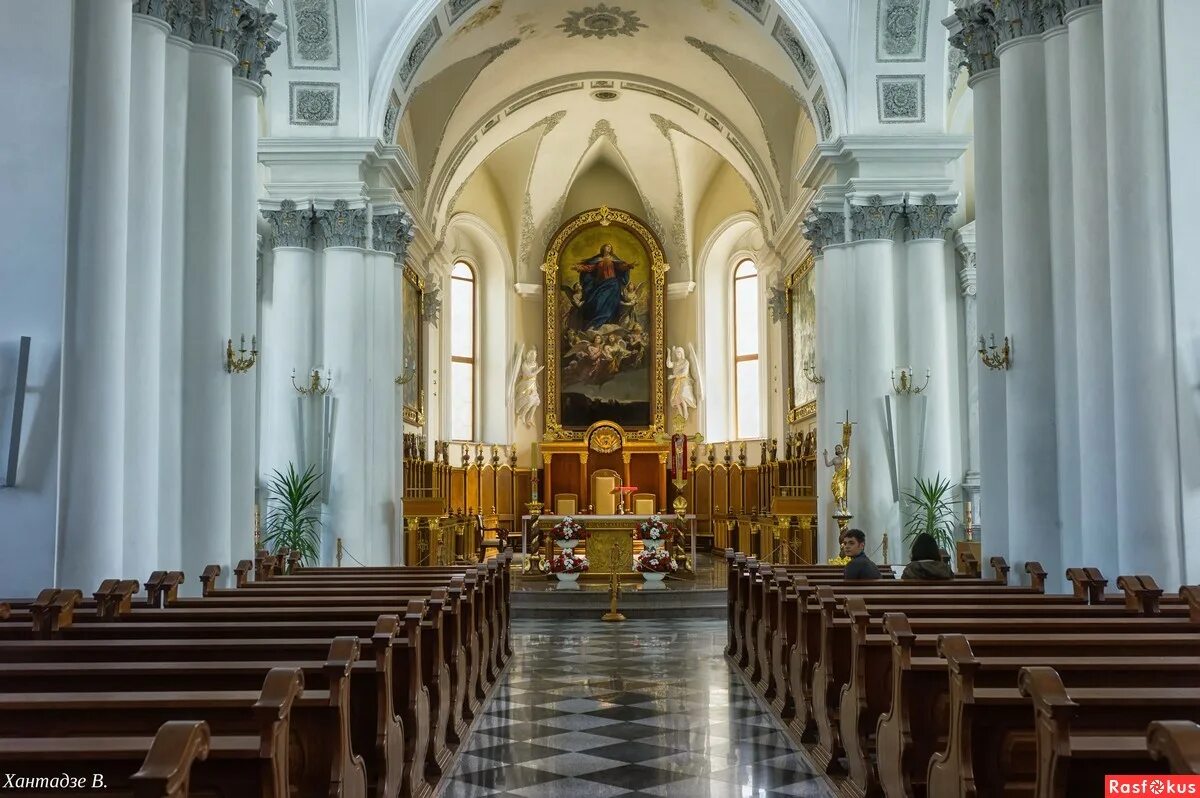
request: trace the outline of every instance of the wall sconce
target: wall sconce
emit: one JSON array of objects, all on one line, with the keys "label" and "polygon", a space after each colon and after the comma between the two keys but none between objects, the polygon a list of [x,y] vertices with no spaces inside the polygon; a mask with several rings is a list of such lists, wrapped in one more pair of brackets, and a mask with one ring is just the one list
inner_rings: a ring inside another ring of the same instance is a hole
[{"label": "wall sconce", "polygon": [[232,339],[228,339],[225,357],[225,365],[227,373],[244,373],[250,370],[256,364],[258,352],[256,346],[256,337],[252,336],[251,348],[247,356],[244,334],[240,340],[240,347],[236,356],[232,344]]},{"label": "wall sconce", "polygon": [[304,396],[323,396],[328,393],[331,387],[331,378],[327,374],[324,385],[321,382],[321,375],[319,369],[313,369],[309,376],[309,381],[306,387],[296,384],[296,372],[293,368],[292,377],[292,382],[295,389],[298,393]]},{"label": "wall sconce", "polygon": [[927,369],[924,382],[920,387],[916,387],[913,377],[913,373],[910,367],[901,367],[900,372],[899,381],[898,382],[894,370],[891,375],[894,392],[899,395],[903,395],[920,394],[928,386],[930,378],[930,370]]},{"label": "wall sconce", "polygon": [[396,385],[404,385],[412,381],[416,375],[417,367],[415,363],[409,360],[405,365],[402,373],[400,376],[396,377],[394,381]]},{"label": "wall sconce", "polygon": [[1004,336],[1003,345],[998,350],[993,333],[990,338],[990,345],[985,345],[984,337],[980,335],[978,350],[981,360],[986,367],[993,370],[1008,370],[1011,366],[1010,337]]},{"label": "wall sconce", "polygon": [[815,366],[811,360],[804,368],[803,371],[805,378],[810,382],[814,384],[823,384],[826,379],[822,376],[816,375],[815,370]]}]

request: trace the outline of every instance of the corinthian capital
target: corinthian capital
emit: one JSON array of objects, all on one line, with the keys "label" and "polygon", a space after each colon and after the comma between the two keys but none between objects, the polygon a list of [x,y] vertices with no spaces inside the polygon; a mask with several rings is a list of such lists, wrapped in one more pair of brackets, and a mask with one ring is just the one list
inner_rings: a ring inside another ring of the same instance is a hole
[{"label": "corinthian capital", "polygon": [[283,200],[278,210],[264,210],[263,214],[273,229],[275,240],[275,247],[312,247],[312,232],[313,210],[307,205],[300,209],[293,200]]},{"label": "corinthian capital", "polygon": [[168,4],[167,0],[135,0],[133,8],[133,13],[140,14],[161,20],[167,20],[168,10]]},{"label": "corinthian capital", "polygon": [[266,67],[266,61],[279,45],[279,41],[269,36],[271,28],[277,17],[273,14],[264,13],[242,0],[238,0],[235,10],[237,14],[237,27],[235,37],[234,53],[238,58],[238,62],[234,67],[235,76],[242,77],[260,84],[264,74],[268,74]]},{"label": "corinthian capital", "polygon": [[896,225],[904,210],[904,205],[900,203],[891,204],[885,203],[880,195],[876,194],[869,197],[866,205],[850,205],[851,239],[855,241],[879,239],[892,240]]},{"label": "corinthian capital", "polygon": [[362,247],[365,241],[367,216],[365,208],[352,208],[347,200],[335,200],[331,208],[315,210],[315,217],[323,234],[326,247]]},{"label": "corinthian capital", "polygon": [[1039,35],[1045,31],[1043,12],[1044,0],[998,0],[999,4],[998,17],[1000,21],[999,34],[1001,43],[1032,35]]},{"label": "corinthian capital", "polygon": [[[187,36],[194,43],[218,48],[233,52],[236,45],[236,29],[235,0],[182,0],[181,6],[185,8],[190,24]],[[239,12],[242,5],[241,0],[237,0]]]},{"label": "corinthian capital", "polygon": [[995,50],[999,42],[995,9],[990,1],[955,9],[953,21],[947,23],[951,32],[950,43],[966,53],[968,70],[972,76],[998,67]]},{"label": "corinthian capital", "polygon": [[376,212],[372,220],[373,232],[373,247],[376,251],[387,252],[396,256],[398,260],[403,260],[409,244],[413,238],[413,220],[410,215],[401,210],[384,212]]},{"label": "corinthian capital", "polygon": [[804,221],[803,236],[811,242],[811,247],[814,257],[820,257],[825,247],[832,244],[845,243],[845,231],[844,218],[841,212],[821,211],[814,211]]},{"label": "corinthian capital", "polygon": [[925,194],[919,204],[906,204],[905,213],[913,239],[943,239],[947,228],[947,222],[956,209],[956,204],[939,204],[937,196],[933,194]]}]

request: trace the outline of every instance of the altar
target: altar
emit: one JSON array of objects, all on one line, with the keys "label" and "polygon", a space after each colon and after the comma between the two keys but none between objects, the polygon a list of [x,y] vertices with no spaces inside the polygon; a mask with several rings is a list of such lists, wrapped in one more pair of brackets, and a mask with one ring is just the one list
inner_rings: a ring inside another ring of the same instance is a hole
[{"label": "altar", "polygon": [[[636,534],[637,525],[653,516],[646,514],[609,514],[603,515],[575,515],[571,517],[588,531],[590,537],[574,551],[586,555],[590,564],[587,574],[608,577],[615,571],[622,575],[634,575],[633,556],[642,550],[642,545]],[[549,531],[566,516],[560,515],[522,515],[522,555],[530,557],[530,540],[539,537],[541,553],[550,556],[554,545],[549,536]],[[689,554],[692,563],[696,563],[696,515],[690,514],[683,516],[689,530],[690,545]],[[669,523],[679,517],[674,515],[661,515],[662,520]]]}]

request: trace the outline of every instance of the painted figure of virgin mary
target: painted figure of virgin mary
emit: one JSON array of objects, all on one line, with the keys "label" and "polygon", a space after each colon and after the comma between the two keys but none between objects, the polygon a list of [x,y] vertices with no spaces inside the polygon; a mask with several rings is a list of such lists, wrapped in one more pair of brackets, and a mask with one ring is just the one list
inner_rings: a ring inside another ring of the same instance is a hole
[{"label": "painted figure of virgin mary", "polygon": [[571,267],[579,272],[582,289],[582,302],[580,306],[581,325],[583,330],[595,329],[618,321],[622,308],[623,291],[629,281],[629,272],[635,265],[624,261],[614,254],[612,245],[606,242],[601,245],[598,254],[580,263],[575,264]]}]

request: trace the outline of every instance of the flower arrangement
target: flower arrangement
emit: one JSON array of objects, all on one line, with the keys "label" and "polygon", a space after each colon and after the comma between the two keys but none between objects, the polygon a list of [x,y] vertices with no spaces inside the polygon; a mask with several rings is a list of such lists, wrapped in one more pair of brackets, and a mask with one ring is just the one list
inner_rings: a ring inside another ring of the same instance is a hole
[{"label": "flower arrangement", "polygon": [[588,531],[571,517],[567,516],[554,526],[551,531],[552,539],[557,542],[562,541],[579,541],[586,540],[589,536]]},{"label": "flower arrangement", "polygon": [[851,558],[842,556],[837,557],[833,557],[828,560],[828,564],[832,565],[841,566],[845,566],[850,562]]},{"label": "flower arrangement", "polygon": [[671,535],[671,528],[667,523],[663,521],[659,515],[653,515],[647,520],[640,523],[638,527],[639,537],[643,540],[665,540]]},{"label": "flower arrangement", "polygon": [[550,559],[550,571],[555,574],[562,573],[581,573],[586,572],[589,568],[589,563],[587,558],[582,555],[576,555],[569,552],[556,555]]},{"label": "flower arrangement", "polygon": [[635,570],[639,572],[664,573],[672,573],[678,570],[678,565],[670,553],[660,549],[645,549],[636,556],[634,566]]}]

